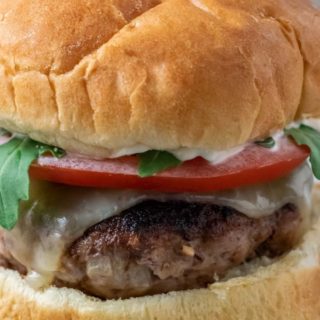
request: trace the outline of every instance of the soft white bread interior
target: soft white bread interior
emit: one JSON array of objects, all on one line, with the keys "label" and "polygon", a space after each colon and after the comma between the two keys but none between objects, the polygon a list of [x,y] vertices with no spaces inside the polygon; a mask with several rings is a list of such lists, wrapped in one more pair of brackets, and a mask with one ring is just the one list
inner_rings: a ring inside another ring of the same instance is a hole
[{"label": "soft white bread interior", "polygon": [[308,0],[140,0],[68,0],[57,3],[50,0],[1,0],[0,8],[0,126],[29,135],[37,140],[59,146],[68,150],[95,156],[107,156],[113,150],[139,144],[158,149],[172,149],[183,147],[218,150],[225,149],[268,134],[299,117],[320,115],[320,11]]},{"label": "soft white bread interior", "polygon": [[263,259],[257,260],[247,266],[233,271],[241,274],[226,281],[214,283],[205,289],[191,290],[124,300],[117,300],[101,301],[87,296],[78,291],[70,289],[59,289],[52,287],[43,291],[35,291],[28,286],[18,273],[0,268],[0,320],[59,320],[63,319],[82,320],[129,320],[133,319],[146,320],[196,320],[246,320],[268,320],[272,319],[287,320],[312,320],[319,319],[320,311],[320,204],[320,187],[314,194],[314,215],[315,219],[312,229],[307,232],[300,244],[286,255],[267,265],[263,263]]}]

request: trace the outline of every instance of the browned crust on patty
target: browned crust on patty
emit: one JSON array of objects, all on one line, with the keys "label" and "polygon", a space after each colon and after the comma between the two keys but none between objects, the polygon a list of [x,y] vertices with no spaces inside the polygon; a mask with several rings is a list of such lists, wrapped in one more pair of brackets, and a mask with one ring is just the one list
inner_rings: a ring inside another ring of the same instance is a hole
[{"label": "browned crust on patty", "polygon": [[63,258],[61,267],[56,276],[56,285],[78,288],[87,293],[104,298],[126,297],[203,287],[214,280],[224,275],[227,270],[257,255],[276,256],[281,254],[292,247],[300,234],[301,220],[300,214],[294,205],[288,204],[272,215],[258,219],[249,218],[233,209],[224,206],[169,201],[169,202],[146,201],[125,211],[121,215],[110,218],[88,229],[83,236],[72,244]]}]

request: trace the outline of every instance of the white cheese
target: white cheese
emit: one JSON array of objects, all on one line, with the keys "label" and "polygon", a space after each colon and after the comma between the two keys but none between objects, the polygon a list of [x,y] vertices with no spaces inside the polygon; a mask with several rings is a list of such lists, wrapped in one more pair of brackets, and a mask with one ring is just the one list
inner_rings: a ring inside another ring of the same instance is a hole
[{"label": "white cheese", "polygon": [[17,225],[11,232],[5,232],[5,241],[10,251],[16,259],[29,269],[29,280],[35,285],[40,287],[50,283],[54,276],[54,272],[59,268],[59,261],[66,247],[78,238],[91,226],[113,216],[130,207],[146,199],[154,199],[160,201],[173,199],[191,202],[213,203],[232,207],[252,218],[258,218],[272,213],[287,203],[296,203],[302,211],[310,207],[310,196],[313,178],[309,166],[305,164],[287,177],[268,183],[227,191],[202,194],[190,194],[186,193],[176,194],[168,194],[151,192],[128,190],[119,191],[103,189],[95,189],[65,186],[43,182],[32,182],[30,200],[21,205],[21,216]]}]

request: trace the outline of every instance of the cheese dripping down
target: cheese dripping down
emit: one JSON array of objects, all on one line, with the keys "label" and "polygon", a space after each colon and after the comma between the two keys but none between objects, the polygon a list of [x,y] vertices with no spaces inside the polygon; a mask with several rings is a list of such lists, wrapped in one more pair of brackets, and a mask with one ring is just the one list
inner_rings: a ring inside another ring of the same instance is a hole
[{"label": "cheese dripping down", "polygon": [[296,204],[302,215],[306,217],[310,207],[310,197],[313,180],[312,173],[308,165],[304,164],[287,177],[268,183],[226,191],[202,194],[190,193],[170,194],[132,190],[115,190],[84,188],[59,185],[45,182],[31,181],[30,200],[21,204],[21,215],[18,223],[12,231],[6,231],[4,236],[8,248],[16,260],[26,266],[29,272],[27,278],[34,287],[44,287],[51,283],[58,268],[60,259],[67,247],[77,239],[91,226],[120,213],[124,210],[137,204],[147,199],[152,199],[160,201],[179,200],[190,202],[212,203],[220,205],[232,207],[251,218],[259,218],[273,213],[287,203]]}]

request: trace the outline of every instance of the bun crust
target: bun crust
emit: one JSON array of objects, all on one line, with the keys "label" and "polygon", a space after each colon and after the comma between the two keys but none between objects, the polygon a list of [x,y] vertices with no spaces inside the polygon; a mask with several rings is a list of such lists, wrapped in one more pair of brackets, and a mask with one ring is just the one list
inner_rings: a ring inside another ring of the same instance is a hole
[{"label": "bun crust", "polygon": [[319,217],[320,203],[320,187],[315,194],[314,211],[317,217],[313,227],[304,237],[300,245],[286,255],[266,266],[257,261],[247,269],[247,275],[239,275],[228,280],[210,285],[207,289],[183,291],[166,294],[121,300],[102,301],[92,298],[72,289],[59,289],[52,287],[41,292],[35,291],[28,286],[18,273],[0,268],[0,319],[7,320],[48,320],[68,319],[79,320],[157,320],[179,319],[190,320],[198,319],[205,320],[242,320],[246,319],[255,320],[265,319],[294,320],[318,319],[320,312],[320,221]]},{"label": "bun crust", "polygon": [[220,150],[241,144],[251,139],[265,136],[297,118],[320,115],[320,12],[307,0],[190,0],[89,0],[67,0],[57,4],[50,0],[3,0],[0,4],[0,126],[29,135],[37,140],[59,146],[65,149],[94,156],[108,156],[111,150],[142,144],[155,149],[172,149],[184,147]]}]

